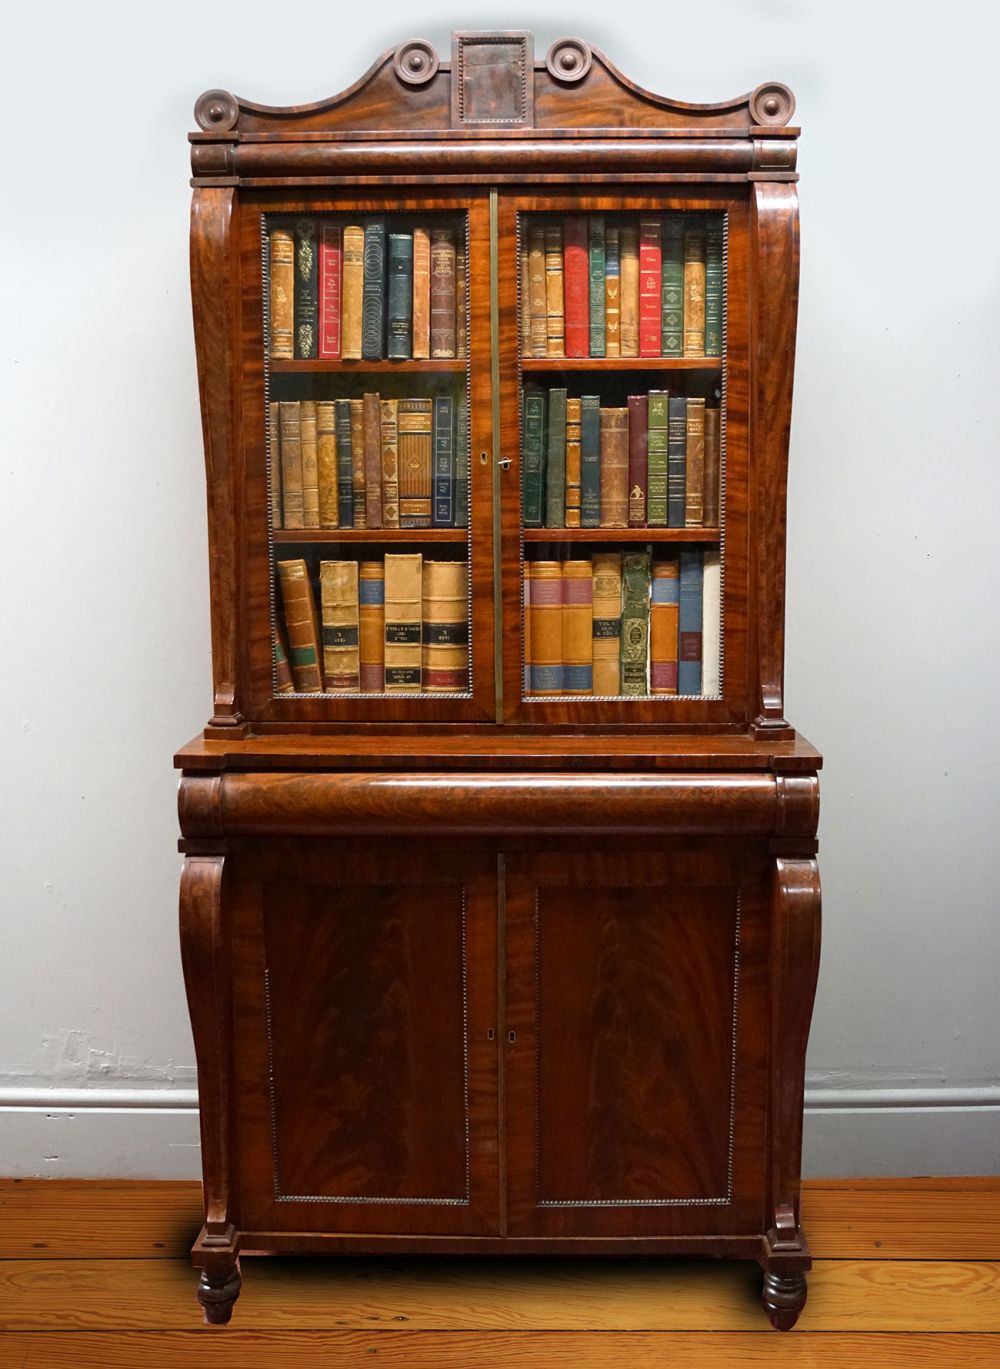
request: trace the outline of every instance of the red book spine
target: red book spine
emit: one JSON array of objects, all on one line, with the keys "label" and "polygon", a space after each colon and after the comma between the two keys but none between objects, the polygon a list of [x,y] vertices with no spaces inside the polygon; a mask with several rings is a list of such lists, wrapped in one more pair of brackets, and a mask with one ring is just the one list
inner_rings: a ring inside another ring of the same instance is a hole
[{"label": "red book spine", "polygon": [[322,223],[319,247],[319,339],[318,354],[320,358],[336,359],[341,357],[341,290],[342,268],[342,231],[340,225]]},{"label": "red book spine", "polygon": [[639,356],[644,357],[659,357],[661,353],[661,281],[662,265],[661,242],[661,227],[659,218],[642,218],[639,227],[639,269],[640,285],[639,308]]},{"label": "red book spine", "polygon": [[583,358],[589,356],[589,253],[587,220],[585,216],[578,215],[565,218],[563,239],[564,253],[565,356]]}]

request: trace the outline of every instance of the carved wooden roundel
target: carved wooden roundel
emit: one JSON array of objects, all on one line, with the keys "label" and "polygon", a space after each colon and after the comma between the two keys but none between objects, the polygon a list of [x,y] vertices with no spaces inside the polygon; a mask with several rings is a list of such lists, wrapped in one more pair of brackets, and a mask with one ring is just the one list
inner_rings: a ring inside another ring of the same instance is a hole
[{"label": "carved wooden roundel", "polygon": [[214,89],[202,94],[196,102],[194,111],[196,121],[201,129],[207,132],[228,132],[234,128],[238,118],[239,110],[235,97],[227,91]]},{"label": "carved wooden roundel", "polygon": [[406,42],[397,49],[393,63],[394,72],[402,82],[414,86],[424,85],[431,80],[438,70],[439,58],[432,44],[425,40],[416,39]]},{"label": "carved wooden roundel", "polygon": [[750,98],[750,112],[755,122],[759,125],[781,126],[787,124],[795,111],[795,98],[789,87],[779,82],[769,82],[756,87]]},{"label": "carved wooden roundel", "polygon": [[580,81],[589,71],[592,61],[592,54],[590,46],[582,40],[571,38],[565,38],[554,41],[546,56],[546,66],[553,78],[564,83],[574,83]]}]

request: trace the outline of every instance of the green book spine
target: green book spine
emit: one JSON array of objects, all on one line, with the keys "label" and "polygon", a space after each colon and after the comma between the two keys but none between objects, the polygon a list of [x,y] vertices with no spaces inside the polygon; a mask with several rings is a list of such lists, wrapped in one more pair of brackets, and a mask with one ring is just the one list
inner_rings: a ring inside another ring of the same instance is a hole
[{"label": "green book spine", "polygon": [[470,470],[468,428],[468,411],[466,394],[462,393],[458,399],[456,407],[455,432],[456,443],[455,458],[455,527],[469,527],[469,476]]},{"label": "green book spine", "polygon": [[603,215],[589,215],[589,344],[591,357],[605,357],[605,223]]},{"label": "green book spine", "polygon": [[685,526],[687,422],[687,399],[683,396],[671,396],[669,400],[668,419],[667,526],[680,529]]},{"label": "green book spine", "polygon": [[600,397],[596,395],[584,395],[582,399],[581,416],[581,527],[600,527]]},{"label": "green book spine", "polygon": [[353,492],[353,468],[350,399],[337,399],[335,403],[335,432],[339,527],[344,528],[354,528]]},{"label": "green book spine", "polygon": [[684,278],[683,219],[676,215],[664,217],[662,243],[661,311],[661,347],[664,356],[683,356],[683,288]]},{"label": "green book spine", "polygon": [[708,221],[706,228],[705,325],[705,356],[722,356],[723,316],[723,230],[721,218],[713,218]]},{"label": "green book spine", "polygon": [[545,527],[560,528],[565,527],[566,404],[567,392],[565,388],[556,387],[549,390],[546,477]]},{"label": "green book spine", "polygon": [[623,601],[621,635],[622,647],[622,693],[626,695],[646,695],[648,691],[649,608],[651,576],[651,558],[649,552],[625,555],[623,565]]},{"label": "green book spine", "polygon": [[649,527],[666,527],[668,518],[668,391],[650,390],[648,398],[648,429],[647,518]]},{"label": "green book spine", "polygon": [[527,388],[524,393],[524,527],[542,527],[544,514],[544,495],[545,489],[547,396],[545,391],[535,388]]},{"label": "green book spine", "polygon": [[409,359],[412,354],[413,255],[413,237],[411,233],[389,233],[388,238],[387,338],[387,356],[392,359]]},{"label": "green book spine", "polygon": [[294,354],[296,359],[312,359],[318,356],[318,291],[319,287],[318,256],[315,219],[301,218],[295,222],[294,297]]},{"label": "green book spine", "polygon": [[362,358],[366,360],[381,360],[384,354],[385,274],[386,225],[383,218],[366,223],[364,234],[363,283],[362,308]]}]

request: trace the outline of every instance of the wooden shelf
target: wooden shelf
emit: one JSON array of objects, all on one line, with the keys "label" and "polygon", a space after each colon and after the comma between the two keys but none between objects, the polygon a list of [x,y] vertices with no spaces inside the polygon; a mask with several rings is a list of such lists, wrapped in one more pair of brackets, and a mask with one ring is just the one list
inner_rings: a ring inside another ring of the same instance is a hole
[{"label": "wooden shelf", "polygon": [[587,372],[594,371],[625,372],[640,371],[690,371],[713,372],[721,370],[722,357],[692,358],[685,357],[601,358],[525,357],[520,360],[523,373],[546,372],[579,371]]},{"label": "wooden shelf", "polygon": [[717,528],[595,528],[565,529],[532,528],[523,530],[524,543],[567,542],[688,543],[719,543],[721,531]]},{"label": "wooden shelf", "polygon": [[309,360],[270,360],[269,367],[271,374],[298,374],[321,373],[359,374],[418,373],[464,373],[467,365],[466,359],[410,359],[373,361],[333,359],[313,359]]},{"label": "wooden shelf", "polygon": [[468,530],[464,528],[378,529],[352,529],[332,529],[274,530],[272,534],[275,545],[313,543],[326,545],[340,543],[452,543],[464,544],[467,540]]}]

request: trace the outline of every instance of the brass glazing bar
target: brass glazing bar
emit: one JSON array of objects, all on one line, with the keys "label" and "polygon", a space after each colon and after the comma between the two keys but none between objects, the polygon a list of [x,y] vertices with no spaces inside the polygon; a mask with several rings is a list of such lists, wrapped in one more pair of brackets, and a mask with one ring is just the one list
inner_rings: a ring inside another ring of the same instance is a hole
[{"label": "brass glazing bar", "polygon": [[489,200],[490,244],[490,334],[491,356],[492,448],[492,488],[493,546],[495,718],[498,723],[503,721],[503,625],[500,478],[500,371],[498,189],[491,186]]}]

